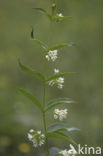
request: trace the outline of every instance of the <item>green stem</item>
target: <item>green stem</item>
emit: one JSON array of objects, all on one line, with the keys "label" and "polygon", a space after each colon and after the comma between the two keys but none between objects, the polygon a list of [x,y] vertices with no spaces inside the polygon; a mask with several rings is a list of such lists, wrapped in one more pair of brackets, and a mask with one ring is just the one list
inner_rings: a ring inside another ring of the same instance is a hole
[{"label": "green stem", "polygon": [[[49,150],[48,143],[48,139],[46,135],[47,133],[46,127],[46,123],[45,110],[43,113],[43,117],[44,131],[46,139],[46,146],[47,152],[47,156],[49,156]],[[45,91],[46,87],[45,86],[45,82],[43,88],[44,86],[43,90],[44,88],[43,95],[43,103],[45,109]]]}]

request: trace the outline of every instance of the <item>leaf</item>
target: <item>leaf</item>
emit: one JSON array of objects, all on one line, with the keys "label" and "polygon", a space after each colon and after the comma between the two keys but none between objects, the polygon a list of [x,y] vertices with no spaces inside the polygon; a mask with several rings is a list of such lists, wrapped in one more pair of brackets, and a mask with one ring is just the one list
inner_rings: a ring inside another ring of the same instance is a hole
[{"label": "leaf", "polygon": [[59,139],[70,142],[71,143],[76,144],[72,139],[72,138],[62,133],[58,132],[53,132],[51,133],[47,133],[46,136],[50,138],[55,138]]},{"label": "leaf", "polygon": [[48,49],[47,48],[47,52],[50,50],[55,50],[68,46],[68,44],[64,43],[63,44],[59,44],[52,47]]},{"label": "leaf", "polygon": [[21,70],[32,75],[33,75],[38,78],[42,81],[45,81],[45,78],[41,73],[34,71],[31,69],[23,65],[20,61],[21,60],[18,60],[20,68],[21,68]]},{"label": "leaf", "polygon": [[49,149],[49,152],[50,156],[57,156],[55,155],[61,151],[62,150],[56,147],[53,147]]},{"label": "leaf", "polygon": [[47,12],[42,8],[32,8],[34,9],[44,13]]},{"label": "leaf", "polygon": [[47,133],[46,136],[50,138],[57,138],[63,140],[68,141],[67,137],[64,136],[55,132],[51,133]]},{"label": "leaf", "polygon": [[75,72],[67,72],[65,73],[56,74],[52,76],[51,76],[46,79],[46,82],[53,80],[57,78],[69,75],[75,74]]},{"label": "leaf", "polygon": [[72,20],[72,17],[70,16],[65,16],[61,17],[59,16],[55,16],[51,19],[54,21],[61,20]]},{"label": "leaf", "polygon": [[34,39],[34,43],[35,42],[42,48],[43,48],[46,52],[48,48],[47,45],[40,41],[41,40]]},{"label": "leaf", "polygon": [[47,16],[49,20],[52,20],[52,16],[45,10],[42,8],[32,8],[43,13]]},{"label": "leaf", "polygon": [[39,102],[32,94],[21,88],[17,88],[19,89],[17,90],[29,99],[42,111],[43,111],[43,107],[42,106]]},{"label": "leaf", "polygon": [[73,43],[75,42],[70,42],[68,43],[64,43],[56,45],[48,49],[47,49],[46,53],[47,52],[50,50],[55,50],[60,49],[64,47],[71,47],[77,44]]},{"label": "leaf", "polygon": [[69,131],[67,132],[76,131],[80,129],[74,127],[70,127],[66,124],[62,123],[57,123],[50,125],[47,129],[48,134],[49,133],[51,132],[64,131]]},{"label": "leaf", "polygon": [[62,104],[67,104],[74,103],[74,101],[69,98],[57,98],[59,99],[55,99],[49,102],[46,107],[45,110],[46,111],[52,108],[52,107],[56,107],[54,106]]}]

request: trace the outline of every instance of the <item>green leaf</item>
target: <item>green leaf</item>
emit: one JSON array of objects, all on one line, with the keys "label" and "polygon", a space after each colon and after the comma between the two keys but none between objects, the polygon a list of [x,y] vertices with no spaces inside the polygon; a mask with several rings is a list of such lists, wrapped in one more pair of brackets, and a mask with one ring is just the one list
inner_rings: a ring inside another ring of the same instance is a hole
[{"label": "green leaf", "polygon": [[44,13],[47,12],[42,8],[32,8],[34,9]]},{"label": "green leaf", "polygon": [[60,49],[64,47],[71,47],[77,44],[73,43],[75,42],[70,42],[68,43],[64,43],[56,45],[48,49],[47,49],[46,53],[47,52],[50,50],[55,50]]},{"label": "green leaf", "polygon": [[55,99],[49,102],[46,106],[45,111],[46,111],[56,106],[57,105],[63,104],[67,104],[74,103],[74,101],[69,98],[57,98],[59,99]]},{"label": "green leaf", "polygon": [[76,73],[74,72],[66,72],[64,73],[56,74],[47,78],[46,81],[47,82],[55,79],[61,77],[71,75]]},{"label": "green leaf", "polygon": [[29,99],[42,111],[43,111],[43,108],[39,101],[30,93],[25,90],[21,88],[17,88],[19,89],[17,90]]},{"label": "green leaf", "polygon": [[74,127],[70,127],[66,124],[62,123],[57,123],[50,125],[47,129],[47,131],[48,133],[60,131],[69,131],[67,132],[76,131],[80,129]]},{"label": "green leaf", "polygon": [[21,70],[32,75],[33,75],[38,78],[42,81],[45,81],[45,78],[41,73],[34,71],[31,69],[23,65],[20,61],[21,60],[18,60],[20,68],[21,68]]},{"label": "green leaf", "polygon": [[62,150],[56,147],[53,147],[49,149],[49,152],[50,156],[57,156],[55,155],[61,151]]},{"label": "green leaf", "polygon": [[55,138],[59,139],[70,142],[71,143],[76,144],[72,139],[72,138],[62,133],[58,132],[53,132],[51,133],[47,133],[46,136],[50,138]]},{"label": "green leaf", "polygon": [[68,46],[68,44],[64,43],[63,44],[59,44],[47,49],[47,53],[49,50],[55,50]]},{"label": "green leaf", "polygon": [[43,13],[47,16],[49,20],[52,20],[52,16],[45,10],[42,8],[32,8]]},{"label": "green leaf", "polygon": [[58,133],[54,132],[52,133],[47,133],[46,136],[50,138],[57,138],[63,140],[68,141],[67,137],[64,136]]},{"label": "green leaf", "polygon": [[36,42],[42,49],[43,47],[43,50],[47,51],[48,47],[48,46],[39,40],[35,39],[34,38],[34,42]]},{"label": "green leaf", "polygon": [[61,17],[57,16],[55,16],[51,19],[54,21],[63,20],[72,20],[72,17],[70,16],[65,16]]}]

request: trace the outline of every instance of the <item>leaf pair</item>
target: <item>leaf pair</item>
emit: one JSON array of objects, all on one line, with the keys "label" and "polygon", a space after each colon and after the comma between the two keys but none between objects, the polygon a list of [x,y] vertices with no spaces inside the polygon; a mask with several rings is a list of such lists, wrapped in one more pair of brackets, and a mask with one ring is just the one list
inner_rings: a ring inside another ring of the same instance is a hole
[{"label": "leaf pair", "polygon": [[[21,93],[34,103],[42,112],[45,111],[45,112],[49,110],[57,105],[62,104],[69,104],[74,102],[68,98],[63,98],[55,99],[51,101],[47,104],[45,108],[41,105],[39,101],[30,93],[23,89],[19,88],[18,89],[20,93]],[[49,129],[48,127],[48,131],[49,133]]]},{"label": "leaf pair", "polygon": [[70,72],[62,73],[51,76],[47,78],[42,74],[38,72],[34,71],[30,68],[24,65],[19,61],[21,60],[18,60],[20,68],[21,68],[21,70],[25,72],[34,76],[40,80],[46,83],[50,81],[51,80],[53,80],[62,76],[66,76],[69,75],[74,74],[74,72]]},{"label": "leaf pair", "polygon": [[46,136],[50,138],[55,138],[63,140],[73,144],[76,144],[73,139],[69,136],[64,134],[65,133],[59,132],[54,132],[50,133],[46,133],[48,134]]},{"label": "leaf pair", "polygon": [[48,127],[47,130],[48,134],[47,132],[47,137],[52,137],[61,139],[65,141],[67,141],[75,145],[76,145],[75,141],[69,136],[63,133],[63,131],[65,131],[70,132],[79,130],[79,129],[74,127],[70,127],[66,124],[60,123],[55,123],[57,124],[53,124]]},{"label": "leaf pair", "polygon": [[48,52],[50,49],[51,51],[56,49],[56,50],[66,47],[71,47],[75,45],[77,45],[73,42],[68,42],[70,43],[66,43],[58,44],[49,48],[48,48],[46,52]]},{"label": "leaf pair", "polygon": [[71,99],[69,98],[58,98],[53,100],[52,100],[46,105],[45,110],[46,111],[47,111],[52,108],[58,105],[65,104],[70,104],[75,102]]},{"label": "leaf pair", "polygon": [[[60,49],[66,47],[71,47],[77,45],[73,42],[66,43],[58,44],[49,48],[48,47],[46,44],[37,39],[33,39],[33,41],[39,45],[44,51],[46,54],[51,50],[51,51]],[[33,35],[31,31],[31,37],[32,39],[32,35]]]},{"label": "leaf pair", "polygon": [[73,42],[66,43],[58,44],[49,48],[46,44],[41,41],[37,39],[35,39],[34,34],[34,30],[32,26],[31,35],[31,39],[36,43],[43,49],[46,54],[51,50],[51,51],[60,49],[64,47],[71,47],[77,45]]},{"label": "leaf pair", "polygon": [[56,6],[54,5],[52,5],[52,15],[47,12],[47,11],[42,8],[32,8],[34,9],[41,12],[42,13],[51,21],[54,21],[67,20],[67,19],[70,20],[73,18],[70,16],[60,16],[57,14],[58,15],[54,15],[55,13]]},{"label": "leaf pair", "polygon": [[66,131],[70,132],[80,130],[77,128],[68,126],[67,124],[61,123],[57,123],[50,125],[47,129],[47,130],[49,133],[52,132],[62,131]]}]

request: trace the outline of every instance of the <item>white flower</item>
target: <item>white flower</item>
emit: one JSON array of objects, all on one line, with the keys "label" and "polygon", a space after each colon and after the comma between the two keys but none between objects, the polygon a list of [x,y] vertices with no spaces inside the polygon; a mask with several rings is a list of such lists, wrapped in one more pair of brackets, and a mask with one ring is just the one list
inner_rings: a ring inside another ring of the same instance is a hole
[{"label": "white flower", "polygon": [[51,86],[53,86],[55,84],[54,80],[52,80],[47,83]]},{"label": "white flower", "polygon": [[58,115],[54,114],[54,119],[58,119]]},{"label": "white flower", "polygon": [[55,67],[54,72],[55,74],[59,73],[59,69],[56,69]]},{"label": "white flower", "polygon": [[45,56],[48,61],[50,60],[55,61],[57,59],[57,55],[58,51],[56,50],[51,51],[53,50],[49,50],[48,54]]},{"label": "white flower", "polygon": [[38,134],[41,134],[41,131],[37,131]]},{"label": "white flower", "polygon": [[60,14],[57,14],[57,16],[62,17],[64,17],[62,13],[58,13]]},{"label": "white flower", "polygon": [[32,135],[28,133],[28,138],[31,142],[32,138]]},{"label": "white flower", "polygon": [[[57,88],[62,89],[63,88],[64,78],[62,77],[60,77],[53,80],[50,80],[48,83],[50,86],[57,85]],[[54,69],[54,74],[58,74],[59,73],[59,69]]]},{"label": "white flower", "polygon": [[45,56],[48,61],[50,60],[50,57],[47,55]]},{"label": "white flower", "polygon": [[35,131],[32,129],[31,129],[28,134],[28,139],[32,142],[34,147],[37,147],[42,145],[46,142],[45,141],[44,138],[45,140],[45,135],[40,133],[42,132],[40,131]]},{"label": "white flower", "polygon": [[31,133],[34,132],[33,128],[32,130],[31,128],[29,132]]},{"label": "white flower", "polygon": [[64,78],[62,77],[58,77],[60,78],[56,79],[58,86],[58,88],[61,88],[59,89],[63,88]]},{"label": "white flower", "polygon": [[59,119],[61,122],[62,120],[67,118],[68,110],[66,109],[62,110],[56,109],[54,111],[54,119]]},{"label": "white flower", "polygon": [[40,137],[45,138],[45,135],[43,134],[40,135],[42,136]]}]

